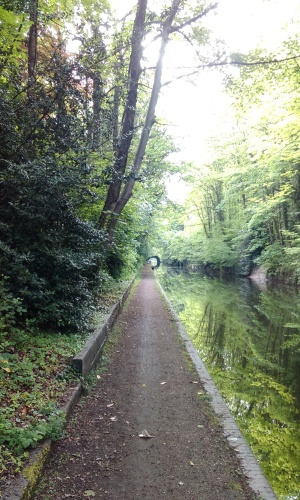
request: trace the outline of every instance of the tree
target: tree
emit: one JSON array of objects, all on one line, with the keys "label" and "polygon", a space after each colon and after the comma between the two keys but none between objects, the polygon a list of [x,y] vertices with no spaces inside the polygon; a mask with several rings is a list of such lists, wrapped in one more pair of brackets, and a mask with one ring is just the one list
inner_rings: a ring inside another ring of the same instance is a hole
[{"label": "tree", "polygon": [[[138,91],[141,72],[141,61],[143,53],[142,43],[148,34],[151,21],[147,19],[147,0],[138,0],[131,41],[131,53],[128,78],[128,89],[126,103],[122,121],[122,126],[119,143],[116,149],[112,177],[99,222],[101,228],[107,227],[110,238],[112,239],[119,216],[132,195],[133,188],[141,168],[146,148],[155,119],[155,110],[162,84],[162,78],[163,62],[166,49],[172,36],[181,32],[187,37],[185,30],[196,23],[215,8],[217,4],[212,4],[206,8],[197,6],[189,11],[185,9],[184,1],[180,0],[173,0],[170,7],[165,8],[159,17],[155,15],[153,23],[156,29],[155,39],[160,38],[159,56],[156,63],[149,101],[139,141],[135,154],[133,163],[127,176],[126,182],[122,183],[127,165],[128,155],[134,132],[135,120],[138,101]],[[151,12],[148,17],[151,18]]]},{"label": "tree", "polygon": [[[1,39],[1,52],[7,63],[1,67],[0,83],[1,97],[0,125],[1,129],[0,158],[0,267],[5,273],[10,293],[22,300],[27,311],[26,315],[44,329],[73,330],[87,326],[101,284],[105,278],[104,234],[89,221],[80,216],[81,207],[89,205],[95,201],[95,196],[90,187],[96,172],[87,162],[91,149],[87,138],[84,108],[85,89],[79,80],[77,60],[68,54],[65,41],[66,31],[59,25],[63,15],[68,17],[68,12],[62,14],[55,4],[32,1],[24,6],[19,2],[14,2],[1,11],[4,22],[4,29],[10,36],[6,41]],[[18,58],[15,51],[19,48]]]},{"label": "tree", "polygon": [[[216,265],[229,265],[243,274],[250,274],[254,266],[262,265],[272,274],[292,275],[298,280],[299,268],[296,261],[298,255],[299,229],[299,108],[297,96],[299,85],[299,75],[296,56],[299,52],[299,44],[290,40],[284,47],[285,62],[241,67],[239,76],[227,78],[227,88],[234,100],[236,123],[233,123],[231,135],[223,138],[217,137],[214,142],[213,155],[214,159],[211,163],[195,170],[192,180],[193,185],[186,211],[193,214],[192,229],[185,224],[185,237],[190,240],[191,246],[186,245],[186,253],[180,256],[193,263]],[[249,56],[249,63],[260,58],[266,60],[275,60],[274,54],[255,53]],[[191,252],[193,240],[195,251]]]},{"label": "tree", "polygon": [[38,26],[38,0],[29,0],[29,16],[30,26],[28,40],[28,88],[34,85],[35,81],[36,74],[37,58],[37,48]]}]

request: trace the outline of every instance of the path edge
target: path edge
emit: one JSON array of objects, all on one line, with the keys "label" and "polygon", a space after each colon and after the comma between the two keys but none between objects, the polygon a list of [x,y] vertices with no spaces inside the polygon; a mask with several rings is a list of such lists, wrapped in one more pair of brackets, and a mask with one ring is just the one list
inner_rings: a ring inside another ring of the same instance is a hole
[{"label": "path edge", "polygon": [[[105,342],[125,304],[133,285],[138,276],[138,273],[131,281],[119,300],[111,307],[109,312],[101,323],[100,323],[89,337],[80,352],[76,354],[71,363],[82,377],[86,377],[100,359]],[[38,444],[36,448],[30,451],[28,464],[24,468],[18,477],[16,477],[6,489],[0,495],[0,500],[30,500],[42,475],[43,470],[51,452],[53,444],[52,439],[47,439],[43,443]],[[83,389],[83,378],[73,390],[66,404],[58,409],[66,415],[66,423],[72,414],[75,407],[81,397]]]},{"label": "path edge", "polygon": [[185,348],[189,355],[197,373],[206,391],[210,397],[210,403],[214,411],[220,419],[224,434],[231,447],[233,447],[241,463],[246,478],[249,485],[256,494],[263,500],[277,500],[277,497],[269,482],[263,472],[250,447],[243,435],[238,425],[226,404],[223,398],[212,379],[205,365],[187,333],[157,277],[156,282],[165,301],[176,323],[180,335],[184,343]]}]

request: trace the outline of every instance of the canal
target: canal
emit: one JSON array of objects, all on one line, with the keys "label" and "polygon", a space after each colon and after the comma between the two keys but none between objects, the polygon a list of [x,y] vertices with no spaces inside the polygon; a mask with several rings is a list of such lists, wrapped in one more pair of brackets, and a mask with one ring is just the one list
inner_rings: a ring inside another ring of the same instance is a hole
[{"label": "canal", "polygon": [[261,289],[247,278],[243,278],[230,281],[209,277],[199,273],[187,273],[176,269],[160,267],[156,272],[158,278],[186,330],[249,444],[274,490],[280,500],[300,499],[300,297],[294,289],[286,289],[281,286]]}]

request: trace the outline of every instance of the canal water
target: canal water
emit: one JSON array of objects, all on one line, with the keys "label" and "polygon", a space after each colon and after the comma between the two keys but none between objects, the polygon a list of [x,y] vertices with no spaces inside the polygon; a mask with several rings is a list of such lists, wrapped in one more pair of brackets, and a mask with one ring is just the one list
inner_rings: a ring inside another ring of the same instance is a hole
[{"label": "canal water", "polygon": [[161,267],[155,273],[191,339],[254,453],[271,485],[280,500],[300,499],[300,297],[295,290],[273,286],[269,289],[262,290],[247,278],[228,281],[209,277],[199,273],[192,273]]}]

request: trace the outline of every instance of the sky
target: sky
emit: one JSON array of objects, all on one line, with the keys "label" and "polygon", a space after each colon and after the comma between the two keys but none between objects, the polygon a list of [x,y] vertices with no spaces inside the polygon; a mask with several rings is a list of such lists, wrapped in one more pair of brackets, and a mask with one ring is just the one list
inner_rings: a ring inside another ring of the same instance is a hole
[{"label": "sky", "polygon": [[[210,139],[220,133],[226,132],[232,123],[229,97],[225,94],[221,75],[216,71],[202,71],[197,81],[194,85],[182,79],[174,82],[161,93],[157,108],[157,116],[163,116],[165,121],[169,124],[168,130],[182,150],[177,155],[178,160],[204,164],[210,157],[209,145]],[[228,47],[228,53],[242,52],[247,53],[259,45],[267,49],[276,51],[284,39],[296,33],[299,26],[295,21],[300,21],[300,0],[220,0],[219,5],[215,12],[208,15],[205,19],[205,23],[214,33],[218,37],[223,39]],[[174,52],[170,51],[165,61],[164,76],[168,77],[168,66],[186,60],[186,49],[183,45],[182,50],[177,46]],[[136,0],[111,0],[112,4],[120,16],[125,15],[136,2]],[[174,194],[178,190],[175,185]],[[181,188],[179,184],[179,191],[183,191]]]},{"label": "sky", "polygon": [[[225,94],[221,74],[217,71],[201,71],[197,84],[193,86],[185,81],[175,82],[170,89],[164,91],[157,108],[173,123],[173,129],[182,140],[184,148],[182,152],[187,160],[197,160],[200,150],[206,158],[203,143],[208,141],[210,137],[227,129],[227,120],[230,124],[230,98]],[[300,2],[292,0],[250,0],[221,0],[216,17],[212,15],[206,21],[208,25],[228,46],[228,52],[239,52],[246,53],[253,49],[259,44],[267,49],[275,50],[288,34],[282,29],[285,24],[289,22],[298,10],[298,21],[300,17]],[[295,32],[296,26],[289,23],[289,33]]]}]

